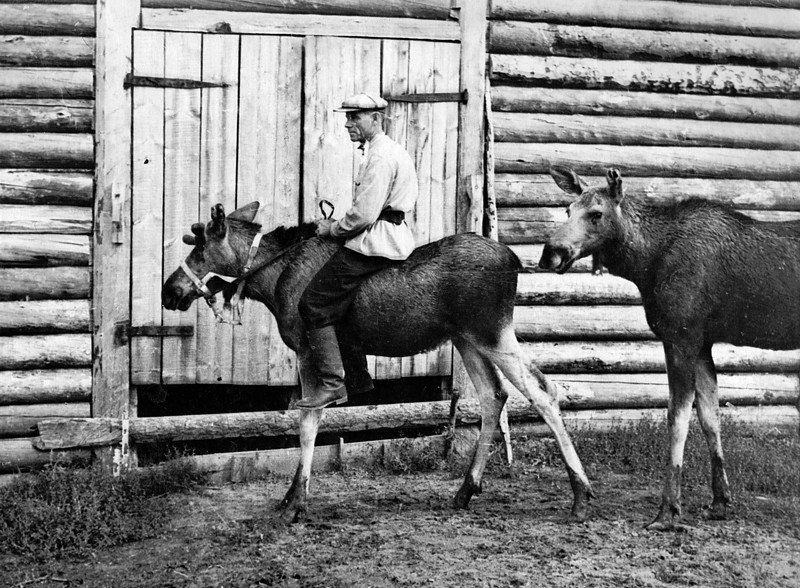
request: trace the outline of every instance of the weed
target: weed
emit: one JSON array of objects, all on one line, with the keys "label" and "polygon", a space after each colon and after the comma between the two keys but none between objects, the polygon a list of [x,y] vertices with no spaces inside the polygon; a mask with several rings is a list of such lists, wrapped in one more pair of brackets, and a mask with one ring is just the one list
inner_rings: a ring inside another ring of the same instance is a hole
[{"label": "weed", "polygon": [[15,553],[31,559],[42,560],[66,556],[88,556],[93,549],[126,543],[150,536],[163,526],[168,503],[166,496],[173,493],[191,491],[203,478],[188,461],[177,460],[157,468],[130,471],[116,478],[97,467],[78,467],[55,464],[40,472],[22,477],[0,491],[0,503],[4,504],[0,518],[0,550]]},{"label": "weed", "polygon": [[419,443],[412,439],[400,439],[395,441],[390,450],[385,452],[383,459],[383,466],[386,471],[393,474],[426,473],[439,470],[444,467],[445,461],[441,446],[435,443]]}]

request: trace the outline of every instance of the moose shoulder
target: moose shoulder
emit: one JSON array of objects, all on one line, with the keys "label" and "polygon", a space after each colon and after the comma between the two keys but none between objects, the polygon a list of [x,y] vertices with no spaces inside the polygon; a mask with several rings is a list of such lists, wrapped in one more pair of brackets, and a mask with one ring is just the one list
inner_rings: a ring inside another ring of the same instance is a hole
[{"label": "moose shoulder", "polygon": [[568,210],[568,220],[556,229],[544,247],[539,267],[565,273],[577,259],[593,254],[611,273],[633,281],[641,293],[648,324],[664,345],[670,393],[668,420],[670,460],[665,476],[660,511],[650,527],[656,529],[672,528],[680,514],[681,470],[692,402],[696,402],[699,420],[711,454],[713,503],[710,516],[724,519],[730,496],[720,436],[716,374],[711,352],[713,344],[719,342],[773,349],[800,349],[800,222],[761,223],[723,204],[693,199],[659,207],[624,191],[622,178],[617,169],[607,170],[607,185],[588,187],[572,169],[555,168],[550,172],[559,188],[577,197]]}]

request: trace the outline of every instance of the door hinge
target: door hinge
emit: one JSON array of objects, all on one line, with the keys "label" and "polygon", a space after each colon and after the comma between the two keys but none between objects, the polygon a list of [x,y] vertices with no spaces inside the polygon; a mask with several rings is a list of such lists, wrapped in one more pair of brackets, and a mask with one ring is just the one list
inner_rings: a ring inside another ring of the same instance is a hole
[{"label": "door hinge", "polygon": [[230,84],[219,82],[212,82],[188,79],[145,76],[138,76],[128,73],[125,77],[123,84],[124,89],[128,89],[134,86],[145,87],[188,89],[193,89],[219,87],[228,87]]},{"label": "door hinge", "polygon": [[132,337],[162,337],[167,336],[186,337],[190,337],[194,335],[194,326],[190,325],[179,325],[173,326],[153,325],[131,326],[129,322],[125,321],[116,323],[114,331],[114,340],[117,345],[124,345],[128,343]]},{"label": "door hinge", "polygon": [[452,102],[458,102],[465,105],[468,101],[468,92],[466,89],[461,92],[445,93],[417,93],[392,96],[384,96],[387,101],[410,103],[429,103]]}]

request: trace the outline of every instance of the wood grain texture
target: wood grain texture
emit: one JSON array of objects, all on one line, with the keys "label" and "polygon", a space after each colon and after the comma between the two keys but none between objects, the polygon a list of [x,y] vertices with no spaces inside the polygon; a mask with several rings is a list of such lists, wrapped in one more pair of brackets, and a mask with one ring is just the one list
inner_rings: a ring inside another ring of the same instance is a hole
[{"label": "wood grain texture", "polygon": [[6,4],[3,8],[3,17],[0,21],[0,34],[91,36],[95,34],[95,7],[78,3],[65,5],[50,5],[42,3],[31,3],[29,4]]},{"label": "wood grain texture", "polygon": [[6,370],[28,370],[88,367],[92,365],[92,355],[91,334],[63,334],[41,335],[7,336],[0,337],[0,364]]},{"label": "wood grain texture", "polygon": [[91,401],[91,369],[87,367],[74,369],[32,370],[0,370],[0,404],[4,405],[13,404],[26,404]]},{"label": "wood grain texture", "polygon": [[53,171],[38,171],[15,169],[0,169],[0,204],[74,205],[91,207],[93,200],[93,178],[91,173],[87,172]]},{"label": "wood grain texture", "polygon": [[93,69],[86,67],[79,68],[33,67],[5,67],[0,78],[0,98],[56,98],[90,99],[94,97],[94,86]]},{"label": "wood grain texture", "polygon": [[43,300],[41,301],[6,301],[0,302],[0,334],[5,336],[19,334],[26,335],[42,333],[90,333],[90,303],[86,300]]},{"label": "wood grain texture", "polygon": [[35,470],[57,461],[61,463],[68,463],[71,459],[86,460],[91,457],[91,452],[87,450],[72,450],[60,452],[40,451],[33,448],[30,437],[19,439],[0,439],[0,472],[14,472]]},{"label": "wood grain texture", "polygon": [[634,340],[651,340],[656,339],[646,321],[643,307],[624,305],[605,305],[603,306],[517,306],[514,311],[514,325],[518,338],[529,341],[580,340],[613,340],[617,341]]},{"label": "wood grain texture", "polygon": [[32,437],[38,434],[37,423],[41,420],[63,418],[88,418],[90,414],[90,402],[60,402],[59,403],[10,405],[0,406],[0,438],[9,438]]},{"label": "wood grain texture", "polygon": [[2,204],[0,208],[0,233],[54,233],[66,235],[77,235],[90,234],[92,230],[92,212],[90,208],[78,206],[25,205],[9,204]]},{"label": "wood grain texture", "polygon": [[0,133],[0,166],[10,168],[41,168],[84,169],[91,170],[94,166],[94,140],[91,134],[39,133]]},{"label": "wood grain texture", "polygon": [[303,14],[322,14],[405,17],[420,19],[449,19],[451,4],[449,0],[389,0],[378,3],[361,0],[193,0],[143,0],[142,5],[147,8],[192,8],[211,10]]},{"label": "wood grain texture", "polygon": [[46,99],[2,99],[0,103],[0,132],[27,133],[33,132],[52,133],[56,132],[71,133],[91,133],[93,128],[94,106],[93,101],[89,100],[64,99],[60,100]]},{"label": "wood grain texture", "polygon": [[0,35],[0,65],[5,66],[58,67],[92,67],[94,58],[94,39],[89,37],[69,36],[30,36],[29,35]]},{"label": "wood grain texture", "polygon": [[73,266],[88,266],[90,262],[90,240],[88,235],[29,234],[0,234],[0,265],[7,267]]},{"label": "wood grain texture", "polygon": [[60,299],[85,299],[90,297],[90,267],[81,267],[65,266],[61,267],[25,268],[0,268],[0,301],[6,301]]}]

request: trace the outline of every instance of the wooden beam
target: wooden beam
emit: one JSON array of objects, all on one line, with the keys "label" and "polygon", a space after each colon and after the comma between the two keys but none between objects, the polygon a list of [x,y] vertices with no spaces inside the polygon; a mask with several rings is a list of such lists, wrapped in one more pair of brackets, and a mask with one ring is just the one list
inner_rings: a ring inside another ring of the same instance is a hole
[{"label": "wooden beam", "polygon": [[641,117],[619,117],[498,112],[494,114],[494,137],[497,142],[544,143],[564,143],[665,146],[738,148],[795,151],[800,150],[800,126],[793,125],[755,124],[684,119],[657,119]]},{"label": "wooden beam", "polygon": [[28,205],[5,204],[0,206],[0,233],[52,233],[78,235],[91,233],[92,221],[91,209],[86,207],[70,206]]},{"label": "wooden beam", "polygon": [[55,334],[53,335],[40,335],[0,337],[0,363],[6,370],[28,370],[87,367],[91,365],[92,357],[91,340],[88,334]]},{"label": "wooden beam", "polygon": [[713,65],[651,62],[628,60],[605,60],[586,58],[575,59],[564,57],[505,55],[491,55],[490,62],[490,73],[492,81],[521,83],[547,87],[562,87],[576,89],[598,89],[653,92],[676,94],[735,94],[743,96],[757,96],[787,98],[800,96],[800,71],[794,68],[772,68],[729,65]]},{"label": "wooden beam", "polygon": [[89,237],[85,235],[34,234],[0,234],[0,265],[7,267],[67,266],[88,266],[90,261],[90,252]]},{"label": "wooden beam", "polygon": [[179,0],[142,0],[141,4],[145,8],[183,9],[192,8],[206,10],[216,10],[240,12],[261,12],[273,14],[335,15],[354,16],[399,17],[422,19],[437,19],[444,20],[450,18],[451,0],[387,0],[379,2],[373,2],[361,0]]},{"label": "wooden beam", "polygon": [[[800,182],[760,181],[690,178],[626,177],[626,192],[645,198],[650,202],[658,204],[667,204],[690,198],[702,198],[732,205],[742,210],[800,210]],[[558,188],[549,174],[496,174],[495,183],[499,207],[515,207],[538,206],[566,207],[574,200],[573,196],[565,193]],[[604,176],[584,176],[584,180],[590,185],[601,185],[606,181]]]},{"label": "wooden beam", "polygon": [[50,168],[73,169],[92,169],[94,165],[94,140],[92,134],[38,133],[0,133],[0,166],[15,168]]},{"label": "wooden beam", "polygon": [[514,311],[514,324],[517,337],[523,340],[538,341],[572,340],[599,341],[652,340],[656,338],[647,324],[643,307],[626,305],[605,305],[601,306],[517,306]]},{"label": "wooden beam", "polygon": [[800,44],[797,40],[789,39],[664,31],[564,25],[510,21],[491,21],[489,33],[489,51],[496,53],[575,57],[591,57],[603,59],[622,59],[626,60],[729,64],[779,67],[793,67],[800,59]]},{"label": "wooden beam", "polygon": [[577,90],[562,88],[550,88],[495,85],[493,89],[493,109],[509,112],[523,112],[561,114],[577,114],[605,116],[638,116],[738,122],[785,124],[800,124],[800,103],[796,100],[776,98],[760,98],[729,96],[705,96],[686,94],[661,94],[649,92],[633,92],[602,90]]},{"label": "wooden beam", "polygon": [[591,145],[499,143],[495,147],[496,168],[499,173],[548,173],[549,168],[555,165],[571,167],[579,173],[590,175],[611,167],[618,167],[624,176],[689,177],[706,178],[795,181],[800,180],[800,163],[795,151],[764,151],[749,149]]},{"label": "wooden beam", "polygon": [[3,5],[3,17],[0,21],[0,34],[93,36],[95,32],[95,11],[93,6],[76,4],[68,5],[50,5],[38,3],[7,5]]},{"label": "wooden beam", "polygon": [[91,454],[89,450],[73,450],[61,452],[38,451],[34,449],[29,438],[20,439],[0,439],[0,472],[11,472],[26,471],[34,469],[39,469],[52,463],[58,462],[64,464],[73,459],[85,460],[90,458]]},{"label": "wooden beam", "polygon": [[[556,373],[562,374],[651,373],[666,373],[663,344],[659,341],[532,341],[521,344],[525,357],[547,374]],[[780,351],[735,346],[727,344],[715,344],[713,348],[714,362],[719,372],[759,372],[763,373],[776,372],[796,375],[800,369],[800,350]]]},{"label": "wooden beam", "polygon": [[91,133],[93,128],[94,104],[92,100],[85,100],[65,99],[61,100],[45,99],[6,99],[0,101],[0,132],[25,133],[52,133],[56,132],[67,133]]},{"label": "wooden beam", "polygon": [[53,67],[92,67],[94,54],[94,39],[85,37],[67,36],[35,36],[13,35],[0,35],[0,66],[25,66],[34,67],[38,66]]},{"label": "wooden beam", "polygon": [[520,306],[549,305],[602,305],[606,304],[621,305],[641,305],[641,298],[638,290],[632,282],[612,275],[597,276],[583,273],[568,273],[560,276],[554,273],[539,272],[535,274],[520,274],[518,282],[516,304]]},{"label": "wooden beam", "polygon": [[88,300],[45,300],[41,301],[0,301],[0,335],[51,333],[70,333],[89,332],[90,304]]},{"label": "wooden beam", "polygon": [[23,300],[63,299],[84,299],[89,298],[90,290],[90,268],[84,267],[61,266],[61,267],[27,268],[0,268],[0,301]]},{"label": "wooden beam", "polygon": [[597,26],[604,25],[625,28],[638,28],[663,30],[694,31],[734,35],[767,36],[794,38],[800,37],[800,29],[792,12],[779,9],[743,6],[708,6],[671,1],[650,0],[643,2],[636,0],[583,0],[579,2],[564,2],[560,0],[493,0],[492,5],[492,18],[499,19]]},{"label": "wooden beam", "polygon": [[70,205],[79,206],[91,206],[93,199],[93,178],[91,173],[66,171],[37,171],[14,169],[0,169],[0,204]]},{"label": "wooden beam", "polygon": [[411,39],[445,41],[457,41],[459,37],[459,28],[456,22],[425,20],[406,18],[377,18],[373,17],[284,14],[269,14],[206,10],[142,9],[142,26],[146,29],[197,32],[274,35],[334,36]]},{"label": "wooden beam", "polygon": [[42,420],[49,419],[74,418],[88,418],[90,414],[90,402],[69,403],[61,402],[60,403],[12,405],[0,406],[0,437],[32,437],[37,435],[37,423]]},{"label": "wooden beam", "polygon": [[0,78],[0,98],[92,98],[94,93],[94,85],[93,70],[88,68],[24,67],[5,67]]},{"label": "wooden beam", "polygon": [[[93,252],[93,386],[92,415],[99,417],[126,418],[132,414],[130,403],[130,344],[121,344],[114,336],[115,324],[130,321],[131,203],[131,165],[132,91],[123,87],[124,76],[130,72],[132,60],[132,30],[139,25],[140,2],[136,0],[99,0],[97,7],[97,35],[96,58],[97,86],[96,139],[96,191],[94,215]],[[122,227],[121,239],[112,239],[112,218]]]},{"label": "wooden beam", "polygon": [[91,401],[91,369],[87,366],[86,368],[41,370],[0,370],[0,405]]}]

